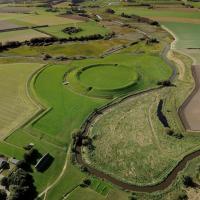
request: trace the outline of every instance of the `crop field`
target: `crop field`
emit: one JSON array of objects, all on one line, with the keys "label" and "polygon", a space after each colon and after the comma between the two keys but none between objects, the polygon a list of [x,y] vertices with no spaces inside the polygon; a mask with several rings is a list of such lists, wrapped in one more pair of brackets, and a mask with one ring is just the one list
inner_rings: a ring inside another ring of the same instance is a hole
[{"label": "crop field", "polygon": [[49,37],[49,36],[43,33],[41,33],[35,30],[31,29],[27,29],[25,30],[20,30],[5,32],[1,32],[0,35],[0,42],[4,43],[12,41],[17,41],[21,42],[32,39],[32,38],[39,37]]},{"label": "crop field", "polygon": [[[80,96],[68,90],[62,82],[62,78],[67,69],[66,65],[54,65],[45,69],[37,78],[34,84],[35,91],[40,100],[47,108],[51,107],[53,109],[49,112],[40,119],[33,124],[33,128],[37,130],[38,129],[44,133],[61,140],[66,139],[64,140],[69,141],[71,136],[71,132],[75,129],[81,125],[88,113],[89,113],[97,107],[101,105],[107,101],[103,100],[94,100],[84,96]],[[48,84],[50,79],[52,84]],[[77,113],[79,113],[78,119],[77,117]],[[73,120],[75,116],[77,120]],[[80,106],[81,109],[76,109]]]},{"label": "crop field", "polygon": [[[91,35],[98,34],[104,35],[109,32],[109,30],[103,27],[95,22],[88,22],[76,23],[74,22],[73,24],[53,26],[37,29],[51,35],[61,38],[78,37]],[[70,34],[72,35],[63,32],[63,30],[67,27],[77,27],[82,29],[83,30],[78,33],[76,33]]]},{"label": "crop field", "polygon": [[164,21],[162,24],[171,30],[176,35],[177,39],[176,48],[179,49],[196,48],[200,48],[200,43],[199,39],[200,31],[200,26],[198,26],[194,24],[188,23],[184,23],[168,22],[164,23]]},{"label": "crop field", "polygon": [[17,20],[22,22],[20,23],[25,23],[30,25],[31,26],[36,25],[34,26],[47,25],[56,25],[67,24],[79,22],[77,20],[61,17],[47,13],[43,12],[39,13],[26,14],[10,13],[0,13],[0,20]]},{"label": "crop field", "polygon": [[[0,87],[1,87],[0,93],[1,97],[0,106],[0,139],[4,138],[12,131],[16,129],[19,125],[23,123],[34,114],[38,111],[38,107],[31,101],[28,93],[27,92],[27,83],[32,73],[34,73],[37,69],[41,68],[41,64],[35,63],[31,64],[27,63],[23,64],[6,64],[0,65],[0,71],[1,71],[0,75],[1,81]],[[23,73],[20,72],[23,71]]]},{"label": "crop field", "polygon": [[[199,36],[200,13],[196,6],[192,8],[177,0],[137,0],[133,2],[101,0],[81,2],[78,6],[67,2],[43,1],[25,2],[18,0],[14,3],[10,1],[2,5],[0,0],[0,43],[28,40],[39,37],[41,41],[25,45],[23,42],[20,47],[11,46],[7,49],[0,47],[0,159],[4,156],[8,159],[12,157],[25,161],[13,168],[14,173],[19,167],[32,177],[37,191],[34,199],[43,200],[125,200],[129,199],[148,200],[181,200],[185,194],[192,199],[198,199],[199,188],[187,187],[184,181],[186,176],[190,176],[195,183],[200,185],[200,170],[199,166],[200,144],[199,132],[186,131],[179,109],[195,85],[191,70],[192,60],[184,54],[194,58],[197,65],[200,60],[199,52],[200,48]],[[44,171],[39,172],[35,166],[39,159],[47,153],[52,157],[51,163],[46,163]],[[28,159],[30,151],[26,149],[31,142],[40,155],[34,161]],[[29,187],[22,187],[24,192],[12,191],[8,186],[8,199],[13,200],[11,195],[19,193],[19,200],[28,198],[21,198]],[[137,15],[155,20],[166,27],[160,26],[140,18],[120,15],[124,13],[130,15]],[[76,41],[63,40],[51,41],[40,37],[77,38]],[[9,174],[9,169],[0,170],[0,178]],[[88,36],[98,34],[105,36],[94,40]],[[169,46],[173,40],[171,33],[176,37],[176,44]],[[26,26],[26,30],[7,30]],[[21,185],[15,186],[21,190]]]}]

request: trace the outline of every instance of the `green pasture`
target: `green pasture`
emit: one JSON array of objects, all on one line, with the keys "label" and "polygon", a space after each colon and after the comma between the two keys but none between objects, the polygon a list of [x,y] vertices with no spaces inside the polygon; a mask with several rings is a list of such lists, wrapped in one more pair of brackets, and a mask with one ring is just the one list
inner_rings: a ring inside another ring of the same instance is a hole
[{"label": "green pasture", "polygon": [[62,56],[60,55],[72,57],[77,56],[90,56],[88,57],[95,56],[99,56],[105,52],[106,51],[114,47],[117,47],[121,45],[127,44],[128,42],[127,40],[113,39],[111,40],[105,40],[89,41],[86,43],[79,42],[64,44],[55,44],[48,46],[41,46],[37,47],[37,46],[33,47],[27,46],[21,46],[21,47],[2,52],[2,54],[8,55],[10,56],[14,55],[27,56],[39,56],[39,57],[45,54],[48,54],[54,56]]},{"label": "green pasture", "polygon": [[84,200],[103,200],[107,199],[103,196],[88,188],[83,188],[79,187],[76,189],[71,193],[70,194],[67,199],[68,200],[75,200],[79,199]]},{"label": "green pasture", "polygon": [[[135,84],[131,84],[130,87],[128,86],[123,87],[122,85],[118,90],[118,88],[110,90],[103,89],[109,85],[105,82],[100,83],[103,88],[89,88],[93,85],[84,86],[77,78],[77,74],[80,69],[76,69],[68,73],[66,79],[70,83],[65,87],[67,87],[79,93],[86,95],[97,97],[104,97],[110,98],[126,94],[130,92],[135,92],[156,86],[159,80],[164,80],[168,79],[172,71],[170,67],[157,55],[139,54],[118,53],[108,56],[103,59],[90,59],[72,63],[72,66],[77,67],[81,69],[87,66],[99,64],[115,64],[124,65],[129,67],[133,69],[138,75],[138,80]],[[92,80],[97,82],[96,78],[91,76],[88,77],[91,84]],[[122,80],[118,77],[119,85],[123,84]],[[110,80],[109,83],[115,80]],[[87,75],[86,77],[83,79],[87,79]]]},{"label": "green pasture", "polygon": [[195,19],[199,19],[200,17],[200,13],[197,11],[192,12],[180,10],[172,9],[164,8],[166,9],[150,9],[143,7],[139,7],[117,6],[113,6],[113,7],[117,14],[125,13],[130,15],[133,14],[141,16],[150,17],[167,17],[171,18],[176,17],[174,18],[179,18],[186,19],[184,18]]},{"label": "green pasture", "polygon": [[200,48],[200,42],[199,38],[200,32],[200,25],[188,23],[167,22],[166,22],[161,23],[165,26],[175,34],[177,38],[176,48],[178,49],[195,48]]},{"label": "green pasture", "polygon": [[86,70],[86,67],[77,78],[86,86],[90,86],[95,88],[104,89],[113,89],[123,87],[133,83],[137,82],[138,78],[138,76],[136,72],[131,68],[126,66],[115,65],[111,65],[103,64],[104,65],[89,66]]},{"label": "green pasture", "polygon": [[38,108],[30,99],[29,95],[27,92],[27,86],[29,79],[36,71],[43,66],[39,63],[19,63],[15,64],[0,64],[0,80],[1,78],[0,86],[1,90],[0,91],[1,98],[0,105],[0,138],[2,139],[4,138],[21,125],[28,119],[37,112]]},{"label": "green pasture", "polygon": [[[104,35],[108,33],[110,31],[106,28],[105,28],[101,25],[93,21],[88,21],[90,22],[82,22],[77,23],[75,22],[70,24],[64,25],[58,25],[41,28],[37,29],[39,30],[50,35],[60,38],[78,37],[91,35],[98,34]],[[68,27],[75,27],[80,28],[83,30],[77,33],[74,33],[70,35],[63,32],[63,28],[64,29]]]}]

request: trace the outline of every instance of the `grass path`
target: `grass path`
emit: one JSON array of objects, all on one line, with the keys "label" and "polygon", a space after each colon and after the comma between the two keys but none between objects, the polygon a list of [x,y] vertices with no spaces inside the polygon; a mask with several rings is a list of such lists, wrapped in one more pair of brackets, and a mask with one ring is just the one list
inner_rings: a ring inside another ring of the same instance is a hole
[{"label": "grass path", "polygon": [[42,200],[46,200],[46,198],[48,191],[54,187],[60,180],[64,174],[67,167],[70,155],[71,146],[70,145],[67,152],[66,159],[64,165],[60,174],[54,182],[50,185],[42,192],[38,195],[38,198],[42,197],[44,194],[44,199]]}]

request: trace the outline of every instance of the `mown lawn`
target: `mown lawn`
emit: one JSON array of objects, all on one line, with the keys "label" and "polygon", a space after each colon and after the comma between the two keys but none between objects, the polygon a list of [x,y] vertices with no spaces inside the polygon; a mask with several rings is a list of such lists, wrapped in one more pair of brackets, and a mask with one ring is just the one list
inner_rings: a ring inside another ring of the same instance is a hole
[{"label": "mown lawn", "polygon": [[[67,80],[69,83],[67,87],[79,93],[86,95],[98,97],[110,97],[110,98],[126,94],[130,92],[135,92],[149,88],[157,86],[157,82],[161,80],[165,80],[169,78],[172,72],[172,70],[158,55],[142,54],[144,53],[139,54],[135,53],[127,53],[118,53],[108,56],[103,59],[89,59],[81,61],[73,62],[71,65],[75,67],[80,67],[80,68],[96,64],[116,64],[127,66],[133,69],[138,74],[139,78],[136,84],[129,87],[120,88],[120,90],[109,90],[97,89],[93,88],[93,89],[88,91],[88,87],[83,86],[77,78],[76,76],[77,70],[75,70],[70,73],[68,73]],[[103,82],[101,84],[106,86],[109,83]],[[119,78],[119,84],[121,83],[121,79]]]},{"label": "mown lawn", "polygon": [[37,78],[35,82],[35,91],[37,95],[43,104],[53,109],[33,124],[33,129],[39,130],[48,135],[48,134],[63,141],[69,142],[71,139],[71,133],[74,129],[78,129],[84,121],[88,115],[88,114],[92,112],[95,108],[100,106],[106,102],[106,100],[98,99],[93,99],[83,96],[76,94],[67,89],[65,85],[64,86],[62,82],[64,73],[69,69],[67,65],[53,65],[46,68]]}]

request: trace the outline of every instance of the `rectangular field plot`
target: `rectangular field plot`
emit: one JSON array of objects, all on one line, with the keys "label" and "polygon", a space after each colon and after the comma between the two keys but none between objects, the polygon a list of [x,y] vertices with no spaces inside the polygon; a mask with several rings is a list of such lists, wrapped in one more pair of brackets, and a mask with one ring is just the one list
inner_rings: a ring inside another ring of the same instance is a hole
[{"label": "rectangular field plot", "polygon": [[78,20],[66,18],[58,16],[53,15],[48,13],[43,12],[39,13],[26,14],[16,13],[1,13],[0,11],[0,20],[17,20],[22,22],[20,23],[27,24],[36,26],[45,25],[57,25],[66,24],[70,23],[79,22]]},{"label": "rectangular field plot", "polygon": [[[95,22],[84,22],[80,23],[76,23],[65,25],[60,25],[43,28],[38,29],[42,31],[45,33],[52,35],[56,37],[62,38],[77,37],[86,36],[90,35],[99,34],[104,35],[109,32],[109,30],[100,25],[99,25]],[[74,27],[82,29],[80,32],[76,33],[68,34],[62,31],[68,27]]]},{"label": "rectangular field plot", "polygon": [[11,41],[17,41],[21,42],[32,39],[32,38],[41,37],[49,37],[48,35],[44,34],[32,29],[28,29],[26,30],[19,30],[15,31],[5,32],[0,33],[0,42],[5,43]]},{"label": "rectangular field plot", "polygon": [[32,9],[27,7],[16,7],[7,6],[3,7],[0,7],[0,13],[26,13],[24,14],[32,12]]},{"label": "rectangular field plot", "polygon": [[180,49],[189,48],[200,48],[200,42],[199,38],[200,34],[200,25],[193,24],[187,23],[181,23],[171,22],[167,22],[162,24],[164,25],[169,29],[176,35],[177,39],[176,48]]},{"label": "rectangular field plot", "polygon": [[38,107],[31,101],[27,91],[27,82],[32,73],[33,73],[42,66],[38,63],[30,64],[23,64],[4,64],[0,65],[0,94],[1,97],[0,102],[0,139],[5,138],[10,132],[16,128],[22,123],[23,123],[37,111]]},{"label": "rectangular field plot", "polygon": [[41,15],[29,14],[31,15],[26,15],[26,17],[23,17],[18,20],[20,20],[24,22],[30,23],[36,25],[50,25],[65,24],[77,22],[77,20],[70,19],[57,16],[51,15]]},{"label": "rectangular field plot", "polygon": [[0,32],[4,30],[11,29],[19,28],[23,26],[21,26],[6,20],[2,20],[1,22],[0,20]]},{"label": "rectangular field plot", "polygon": [[76,189],[71,193],[70,194],[67,199],[68,200],[75,200],[79,199],[84,200],[103,200],[107,199],[103,196],[92,190],[88,188],[83,188],[79,187]]}]

